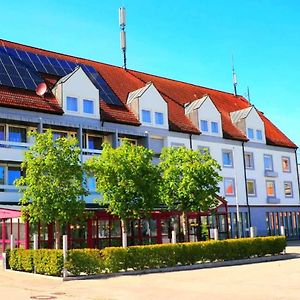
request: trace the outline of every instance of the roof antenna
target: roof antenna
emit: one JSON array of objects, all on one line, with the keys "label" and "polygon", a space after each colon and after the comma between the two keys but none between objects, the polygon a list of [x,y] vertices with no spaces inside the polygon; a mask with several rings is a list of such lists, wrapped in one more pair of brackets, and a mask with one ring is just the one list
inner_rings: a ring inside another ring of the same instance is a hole
[{"label": "roof antenna", "polygon": [[233,81],[234,91],[234,95],[237,96],[237,78],[234,67],[234,59],[232,54],[232,69]]},{"label": "roof antenna", "polygon": [[126,71],[127,70],[126,57],[126,34],[125,30],[126,22],[125,7],[120,7],[119,10],[119,17],[120,33],[120,43],[121,49],[123,53],[123,67]]},{"label": "roof antenna", "polygon": [[250,89],[248,85],[247,88],[247,96],[249,103],[251,103],[250,96]]}]

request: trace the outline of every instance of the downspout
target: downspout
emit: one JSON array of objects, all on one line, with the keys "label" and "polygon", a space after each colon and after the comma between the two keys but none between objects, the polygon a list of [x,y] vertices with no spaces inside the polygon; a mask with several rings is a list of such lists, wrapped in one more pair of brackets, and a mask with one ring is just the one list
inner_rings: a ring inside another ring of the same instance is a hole
[{"label": "downspout", "polygon": [[294,150],[295,152],[296,168],[297,178],[297,184],[298,188],[297,191],[298,189],[299,200],[300,202],[300,192],[299,181],[299,177],[298,162],[297,153],[297,149]]},{"label": "downspout", "polygon": [[192,134],[189,134],[190,145],[190,149],[193,149],[192,138]]},{"label": "downspout", "polygon": [[251,212],[249,203],[248,190],[247,185],[246,168],[245,157],[244,140],[242,143],[242,148],[243,162],[244,178],[245,187],[246,195],[246,201],[248,213],[249,225],[249,227],[252,227],[251,216]]}]

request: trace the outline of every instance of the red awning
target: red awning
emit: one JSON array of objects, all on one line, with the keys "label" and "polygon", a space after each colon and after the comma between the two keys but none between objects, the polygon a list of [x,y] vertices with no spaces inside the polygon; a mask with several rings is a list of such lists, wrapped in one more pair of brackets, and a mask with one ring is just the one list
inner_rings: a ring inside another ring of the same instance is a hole
[{"label": "red awning", "polygon": [[7,218],[17,218],[21,216],[21,212],[20,211],[12,210],[4,209],[0,209],[0,219]]}]

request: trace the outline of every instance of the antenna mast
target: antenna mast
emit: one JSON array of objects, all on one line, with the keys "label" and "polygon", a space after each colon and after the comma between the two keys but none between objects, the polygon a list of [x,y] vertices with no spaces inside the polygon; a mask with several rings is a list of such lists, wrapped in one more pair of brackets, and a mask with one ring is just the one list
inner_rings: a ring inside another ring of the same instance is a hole
[{"label": "antenna mast", "polygon": [[123,67],[126,71],[127,67],[126,60],[126,31],[125,33],[126,22],[125,7],[121,7],[120,9],[119,7],[119,18],[120,34],[120,46],[123,53]]},{"label": "antenna mast", "polygon": [[232,57],[232,69],[233,81],[234,91],[234,95],[237,96],[237,78],[234,67],[234,63],[233,56]]}]

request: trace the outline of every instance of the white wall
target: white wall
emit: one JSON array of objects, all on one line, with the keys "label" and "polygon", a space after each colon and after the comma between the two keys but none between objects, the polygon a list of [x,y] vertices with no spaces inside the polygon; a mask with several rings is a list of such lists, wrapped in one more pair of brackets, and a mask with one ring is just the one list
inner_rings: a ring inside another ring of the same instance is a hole
[{"label": "white wall", "polygon": [[[168,129],[169,128],[168,121],[168,109],[166,101],[164,100],[153,84],[152,83],[149,87],[140,98],[139,101],[139,119],[142,123],[142,110],[149,110],[151,113],[151,124],[147,123],[143,123],[144,126],[155,127],[159,128]],[[155,112],[159,112],[163,113],[164,117],[164,123],[163,125],[159,125],[155,124]]]},{"label": "white wall", "polygon": [[[93,84],[81,68],[79,68],[69,79],[62,84],[63,109],[65,114],[78,116],[82,116],[90,118],[100,119],[99,100],[99,92],[97,88]],[[67,111],[66,102],[66,96],[78,98],[78,112]],[[94,100],[94,114],[83,113],[83,99]]]},{"label": "white wall", "polygon": [[[254,137],[253,142],[254,140],[257,142],[266,144],[265,135],[265,129],[263,121],[262,121],[257,112],[253,107],[245,120],[246,131],[245,133],[247,136],[247,130],[248,128],[252,128],[254,131]],[[257,140],[256,137],[256,130],[261,130],[262,132],[263,137],[262,141]]]}]

